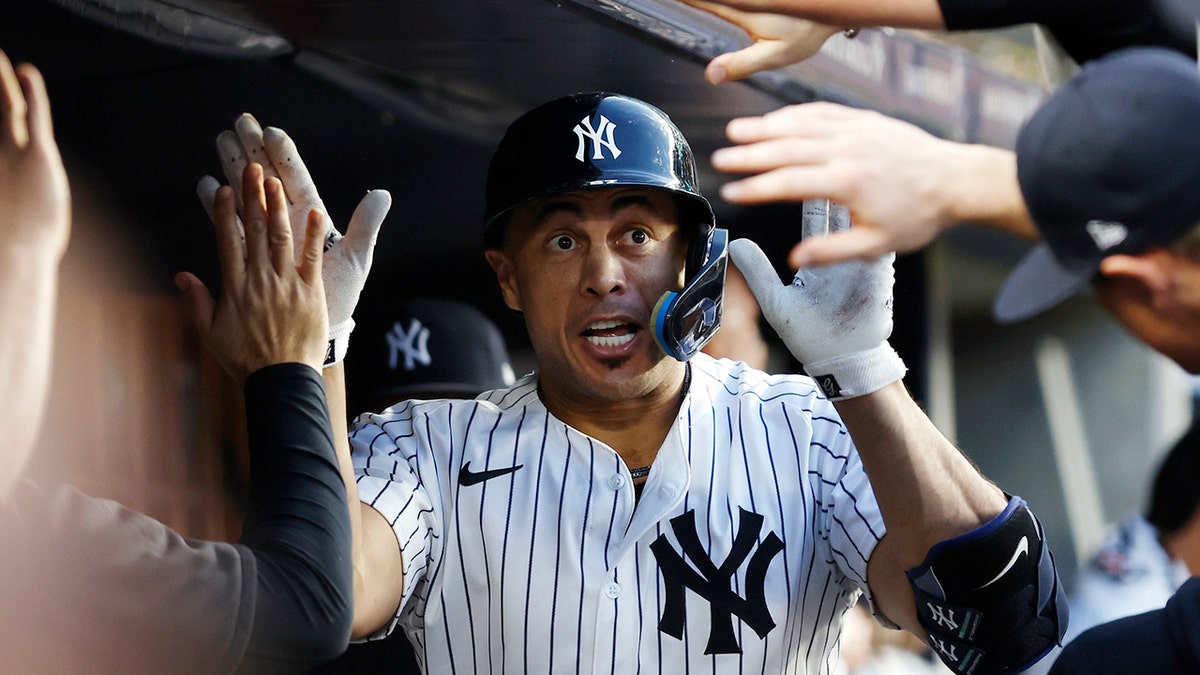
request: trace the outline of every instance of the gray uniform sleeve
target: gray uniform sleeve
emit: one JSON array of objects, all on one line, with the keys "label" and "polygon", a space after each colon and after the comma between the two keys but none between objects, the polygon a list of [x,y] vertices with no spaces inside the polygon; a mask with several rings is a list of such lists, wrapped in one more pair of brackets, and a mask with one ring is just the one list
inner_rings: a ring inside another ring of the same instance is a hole
[{"label": "gray uniform sleeve", "polygon": [[295,672],[337,656],[348,643],[352,613],[349,518],[343,485],[337,467],[322,384],[315,370],[298,364],[282,364],[255,373],[246,384],[253,483],[242,539],[236,544],[185,539],[156,520],[111,501],[89,497],[69,487],[44,489],[26,480],[0,514],[0,646],[7,672],[103,672],[142,673]]}]

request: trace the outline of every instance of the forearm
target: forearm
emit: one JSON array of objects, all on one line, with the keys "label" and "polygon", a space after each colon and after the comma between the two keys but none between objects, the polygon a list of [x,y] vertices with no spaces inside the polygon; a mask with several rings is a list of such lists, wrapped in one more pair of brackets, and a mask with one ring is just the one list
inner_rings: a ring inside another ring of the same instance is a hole
[{"label": "forearm", "polygon": [[328,400],[333,436],[341,478],[344,483],[352,534],[353,587],[354,603],[353,637],[358,638],[372,633],[393,616],[403,589],[403,577],[398,546],[389,524],[373,509],[360,501],[349,441],[348,416],[345,393],[344,364],[340,363],[323,369],[322,373]]},{"label": "forearm", "polygon": [[1001,490],[983,477],[972,463],[942,435],[898,381],[868,395],[834,402],[857,447],[894,545],[905,569],[919,565],[934,544],[982,525],[1004,509],[1006,500]]},{"label": "forearm", "polygon": [[791,15],[831,25],[852,27],[879,26],[941,30],[945,28],[939,3],[935,0],[888,0],[881,2],[877,0],[719,0],[730,6],[741,9]]},{"label": "forearm", "polygon": [[1028,212],[1017,180],[1016,157],[1012,151],[990,146],[961,144],[947,141],[948,170],[944,172],[936,202],[942,205],[943,214],[942,221],[948,224],[964,223],[986,227],[1020,238],[1033,241],[1041,238]]},{"label": "forearm", "polygon": [[246,382],[246,401],[252,476],[251,494],[241,542],[255,553],[257,571],[254,624],[242,668],[255,670],[264,665],[292,667],[310,666],[336,657],[348,643],[353,609],[350,562],[351,528],[321,383],[310,366],[290,363],[267,367],[253,374]]},{"label": "forearm", "polygon": [[0,449],[0,502],[6,501],[13,487],[22,475],[39,431],[49,387],[53,339],[53,325],[56,308],[58,255],[50,255],[26,249],[16,250],[9,248],[0,254],[0,324],[5,327],[0,333],[0,397],[5,401],[0,426],[7,434]]}]

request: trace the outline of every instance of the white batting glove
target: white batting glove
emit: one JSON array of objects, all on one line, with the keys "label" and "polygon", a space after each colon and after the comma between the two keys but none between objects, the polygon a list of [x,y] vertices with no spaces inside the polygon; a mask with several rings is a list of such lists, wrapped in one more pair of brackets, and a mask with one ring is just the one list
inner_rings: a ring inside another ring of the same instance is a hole
[{"label": "white batting glove", "polygon": [[[289,201],[289,215],[294,237],[301,242],[309,212],[315,208],[325,214],[326,238],[322,272],[329,318],[330,332],[325,366],[336,364],[344,358],[354,324],[352,316],[370,269],[378,233],[391,204],[391,195],[385,190],[370,190],[354,211],[344,237],[335,227],[299,154],[295,144],[285,132],[274,127],[263,130],[255,118],[247,112],[235,122],[235,131],[224,131],[217,137],[217,149],[226,178],[232,186],[240,186],[242,173],[249,161],[263,165],[265,177],[279,177]],[[203,176],[197,188],[198,196],[211,217],[218,181],[210,176]],[[242,194],[235,189],[240,213]]]},{"label": "white batting glove", "polygon": [[[740,238],[730,244],[729,253],[761,306],[763,314],[793,354],[830,399],[845,399],[869,394],[903,378],[907,368],[888,342],[893,327],[892,310],[895,254],[891,253],[872,261],[856,261],[798,270],[790,285],[782,284],[769,260],[756,243]],[[849,227],[849,216],[843,207],[827,208],[825,199],[817,202],[805,201],[804,238]]]}]

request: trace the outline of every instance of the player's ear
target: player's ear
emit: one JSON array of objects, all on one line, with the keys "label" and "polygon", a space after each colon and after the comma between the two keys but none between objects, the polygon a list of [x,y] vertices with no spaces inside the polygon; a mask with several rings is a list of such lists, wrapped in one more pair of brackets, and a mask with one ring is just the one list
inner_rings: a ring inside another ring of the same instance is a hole
[{"label": "player's ear", "polygon": [[508,308],[521,313],[522,310],[518,285],[512,260],[507,253],[500,249],[490,248],[485,251],[485,257],[495,272],[504,298]]},{"label": "player's ear", "polygon": [[1099,273],[1107,279],[1118,282],[1134,283],[1141,287],[1155,306],[1162,307],[1170,304],[1173,285],[1169,271],[1161,259],[1165,252],[1161,251],[1153,251],[1138,255],[1129,255],[1121,254],[1108,256],[1101,261]]}]

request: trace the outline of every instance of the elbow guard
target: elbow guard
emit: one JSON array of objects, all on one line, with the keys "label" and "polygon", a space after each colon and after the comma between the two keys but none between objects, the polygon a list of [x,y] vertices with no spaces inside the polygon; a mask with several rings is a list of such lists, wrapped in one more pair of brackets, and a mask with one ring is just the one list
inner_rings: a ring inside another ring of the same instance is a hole
[{"label": "elbow guard", "polygon": [[1061,642],[1067,626],[1067,601],[1041,526],[1022,498],[1012,496],[1005,510],[983,526],[933,546],[920,566],[906,572],[916,598],[918,618],[938,656],[951,670],[962,675],[1011,672],[1028,668]]}]

